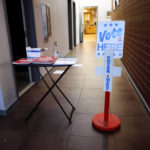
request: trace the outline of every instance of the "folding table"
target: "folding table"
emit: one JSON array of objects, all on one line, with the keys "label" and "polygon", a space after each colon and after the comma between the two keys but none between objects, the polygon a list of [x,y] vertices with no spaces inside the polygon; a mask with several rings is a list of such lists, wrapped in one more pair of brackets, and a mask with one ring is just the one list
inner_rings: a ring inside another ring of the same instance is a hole
[{"label": "folding table", "polygon": [[[35,68],[39,69],[41,67],[45,68],[46,71],[53,84],[51,87],[49,86],[47,82],[44,78],[42,74],[40,72],[39,70],[40,76],[41,78],[47,87],[48,89],[42,97],[36,104],[32,110],[26,118],[25,120],[27,121],[31,116],[37,108],[46,97],[49,93],[51,93],[53,97],[65,115],[66,117],[69,121],[69,123],[71,123],[71,119],[74,111],[75,111],[75,107],[73,105],[64,93],[57,84],[70,68],[71,66],[75,64],[76,61],[73,62],[75,63],[68,62],[70,63],[65,62],[67,63],[55,63],[49,64],[51,63],[45,63],[44,61],[44,64],[40,63],[36,62],[38,63],[22,64],[13,64],[16,65],[25,66],[33,68]],[[62,106],[52,90],[55,86],[63,96],[68,103],[71,107],[72,109],[70,115],[68,115]],[[47,67],[65,67],[65,69],[63,73],[58,77],[56,81],[53,78]]]}]

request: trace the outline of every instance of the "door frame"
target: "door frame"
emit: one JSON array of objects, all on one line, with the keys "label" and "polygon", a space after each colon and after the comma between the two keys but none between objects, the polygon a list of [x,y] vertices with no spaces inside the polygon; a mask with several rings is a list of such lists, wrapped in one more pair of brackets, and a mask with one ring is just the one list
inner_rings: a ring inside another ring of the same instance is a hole
[{"label": "door frame", "polygon": [[73,27],[74,41],[74,46],[76,46],[76,4],[77,3],[73,2]]},{"label": "door frame", "polygon": [[36,48],[37,46],[37,40],[36,36],[35,23],[34,12],[33,1],[31,0],[21,0],[22,7],[22,11],[23,17],[24,25],[25,39],[27,40],[26,44],[27,43],[26,47],[29,46],[33,48]]},{"label": "door frame", "polygon": [[69,50],[73,50],[73,44],[74,46],[73,41],[73,1],[72,0],[68,0],[68,25],[69,39]]}]

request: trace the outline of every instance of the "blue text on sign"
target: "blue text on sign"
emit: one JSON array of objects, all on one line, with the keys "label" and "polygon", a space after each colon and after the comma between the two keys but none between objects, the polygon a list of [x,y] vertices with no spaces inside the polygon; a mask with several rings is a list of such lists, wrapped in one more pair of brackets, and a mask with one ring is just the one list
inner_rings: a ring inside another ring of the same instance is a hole
[{"label": "blue text on sign", "polygon": [[110,73],[110,63],[111,59],[110,61],[110,56],[107,56],[107,73]]},{"label": "blue text on sign", "polygon": [[103,43],[98,43],[97,48],[98,51],[101,51],[99,50],[104,51],[104,49],[109,49],[115,51],[122,51],[122,48],[123,44],[121,43],[116,43],[118,44],[114,43],[105,43],[101,44]]},{"label": "blue text on sign", "polygon": [[113,28],[112,32],[107,32],[107,30],[104,30],[103,34],[101,31],[99,34],[100,43],[101,42],[105,41],[103,40],[106,39],[104,40],[109,40],[112,38],[110,37],[115,38],[122,35],[123,31],[122,33],[122,28],[119,28],[118,30],[114,28]]},{"label": "blue text on sign", "polygon": [[106,80],[106,91],[109,91],[109,86],[110,78],[107,77]]}]

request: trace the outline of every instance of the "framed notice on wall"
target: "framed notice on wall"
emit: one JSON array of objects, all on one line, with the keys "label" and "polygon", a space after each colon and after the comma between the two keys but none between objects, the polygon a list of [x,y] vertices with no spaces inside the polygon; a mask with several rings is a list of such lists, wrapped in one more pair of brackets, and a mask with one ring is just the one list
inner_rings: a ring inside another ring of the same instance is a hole
[{"label": "framed notice on wall", "polygon": [[113,10],[116,10],[116,4],[118,6],[120,4],[120,0],[112,0],[113,8]]},{"label": "framed notice on wall", "polygon": [[117,9],[116,8],[116,0],[112,0],[113,6],[113,10]]},{"label": "framed notice on wall", "polygon": [[118,1],[120,0],[116,0],[117,5],[119,5],[120,2]]},{"label": "framed notice on wall", "polygon": [[49,35],[53,34],[51,32],[51,26],[50,11],[50,7],[45,3],[41,3],[42,13],[42,19],[43,29],[43,33],[44,39],[46,39],[50,36]]}]

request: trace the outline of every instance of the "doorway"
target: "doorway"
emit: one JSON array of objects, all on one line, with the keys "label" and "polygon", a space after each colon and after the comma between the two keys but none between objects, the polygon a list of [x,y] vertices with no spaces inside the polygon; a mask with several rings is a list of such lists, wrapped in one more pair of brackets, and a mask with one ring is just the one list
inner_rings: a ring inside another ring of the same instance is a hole
[{"label": "doorway", "polygon": [[72,8],[73,7],[72,4],[73,4],[72,0],[68,0],[68,25],[69,39],[69,50],[73,50],[73,22],[72,19],[73,21],[72,16],[73,13]]},{"label": "doorway", "polygon": [[[22,58],[26,58],[26,47],[29,46],[28,44],[31,43],[29,44],[33,43],[33,45],[30,45],[36,47],[36,37],[34,32],[33,32],[31,32],[30,26],[31,20],[29,21],[28,16],[30,10],[30,15],[32,20],[32,12],[30,8],[27,6],[31,5],[30,7],[32,7],[32,6],[31,3],[26,3],[32,0],[28,0],[25,2],[22,0],[15,0],[11,1],[9,0],[5,0],[5,5],[8,23],[8,27],[10,38],[10,42],[12,53],[12,61],[18,60],[18,59]],[[16,78],[16,84],[18,93],[19,93],[30,84],[29,73],[29,71],[27,67],[22,67],[16,66],[14,67]],[[25,14],[27,7],[28,9],[28,14],[26,12]],[[26,19],[28,19],[27,22],[26,24]],[[33,30],[36,28],[34,27],[35,28],[31,30]],[[32,33],[34,34],[31,36]]]},{"label": "doorway", "polygon": [[96,42],[96,38],[97,26],[97,7],[85,7],[83,10],[83,18],[84,28],[84,32],[83,39],[84,43],[89,42]]},{"label": "doorway", "polygon": [[72,50],[73,50],[73,49],[76,45],[76,3],[71,0],[68,0],[68,24],[69,38],[69,49]]}]

